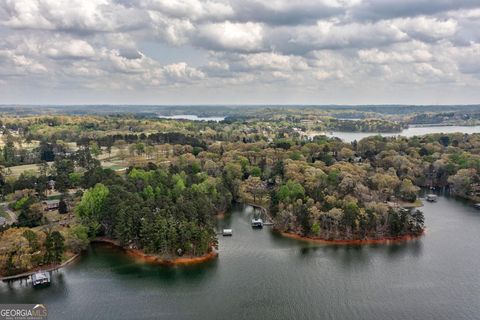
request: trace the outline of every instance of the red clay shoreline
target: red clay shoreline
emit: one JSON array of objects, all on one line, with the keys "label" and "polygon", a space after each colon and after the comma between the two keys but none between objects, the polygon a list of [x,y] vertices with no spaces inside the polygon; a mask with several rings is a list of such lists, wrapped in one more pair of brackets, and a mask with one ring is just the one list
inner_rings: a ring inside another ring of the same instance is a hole
[{"label": "red clay shoreline", "polygon": [[[273,231],[285,237],[298,240],[300,241],[318,243],[336,245],[355,245],[378,244],[384,244],[399,243],[418,239],[419,238],[426,234],[427,229],[425,228],[420,235],[408,235],[397,237],[388,237],[377,239],[354,239],[348,240],[344,239],[338,240],[331,240],[318,237],[307,237],[299,235],[294,233],[288,232],[282,232],[273,228]],[[271,219],[266,208],[260,205],[251,203],[245,202],[245,204],[262,209],[271,220]]]},{"label": "red clay shoreline", "polygon": [[218,257],[218,252],[212,248],[212,251],[204,255],[196,257],[181,257],[169,259],[156,255],[147,254],[141,250],[137,249],[134,249],[122,246],[116,241],[108,238],[98,237],[90,242],[92,243],[103,243],[111,245],[116,247],[122,250],[127,254],[132,257],[149,263],[162,265],[167,266],[190,265],[198,264],[206,262],[214,259]]},{"label": "red clay shoreline", "polygon": [[377,239],[356,239],[348,240],[344,239],[340,240],[331,240],[325,239],[318,237],[307,237],[301,236],[297,234],[288,232],[283,232],[276,230],[279,234],[285,237],[302,241],[309,242],[326,244],[339,245],[354,245],[377,244],[384,244],[399,243],[417,239],[421,237],[426,234],[426,229],[419,235],[408,235],[396,237],[389,237]]}]

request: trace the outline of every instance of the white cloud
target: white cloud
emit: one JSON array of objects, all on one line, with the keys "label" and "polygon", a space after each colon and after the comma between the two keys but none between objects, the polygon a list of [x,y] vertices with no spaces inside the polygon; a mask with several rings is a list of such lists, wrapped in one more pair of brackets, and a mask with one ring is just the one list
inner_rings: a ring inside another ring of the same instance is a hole
[{"label": "white cloud", "polygon": [[362,62],[377,64],[390,64],[394,63],[403,64],[432,61],[433,55],[427,46],[416,42],[397,45],[381,50],[377,48],[362,50],[358,50],[358,56]]},{"label": "white cloud", "polygon": [[233,8],[227,3],[219,1],[213,1],[209,0],[205,1],[193,0],[171,0],[167,1],[161,0],[145,0],[141,2],[141,7],[151,10],[157,11],[168,16],[181,19],[187,17],[192,20],[209,19],[218,19],[227,18],[233,15]]},{"label": "white cloud", "polygon": [[422,16],[413,18],[397,19],[393,21],[393,25],[397,27],[401,30],[414,38],[418,38],[422,40],[433,40],[444,39],[452,36],[456,33],[457,29],[457,23],[455,20],[451,19],[442,20],[434,18]]},{"label": "white cloud", "polygon": [[387,22],[383,21],[375,23],[344,23],[337,20],[321,20],[314,25],[295,27],[297,28],[283,27],[269,31],[269,45],[280,51],[302,55],[310,51],[330,49],[367,48],[382,46],[397,42],[408,41],[408,36],[398,28]]},{"label": "white cloud", "polygon": [[95,52],[91,45],[85,41],[81,40],[74,39],[64,44],[55,43],[50,46],[46,48],[45,53],[48,57],[61,59],[70,58],[90,58],[94,56]]},{"label": "white cloud", "polygon": [[100,90],[150,90],[183,86],[188,91],[204,92],[203,88],[215,88],[220,92],[242,87],[248,92],[274,89],[284,95],[290,90],[300,90],[303,97],[308,89],[313,97],[319,92],[353,90],[361,96],[363,84],[388,85],[389,89],[417,91],[423,86],[444,91],[445,87],[476,88],[480,99],[480,20],[480,3],[476,0],[394,0],[390,1],[374,0],[169,0],[0,0],[0,94],[21,84],[33,88],[42,88],[47,84],[54,89],[85,87]]},{"label": "white cloud", "polygon": [[27,76],[31,75],[44,74],[48,72],[47,68],[42,64],[23,55],[16,54],[12,51],[8,50],[0,50],[0,75],[7,77],[10,76]]},{"label": "white cloud", "polygon": [[240,56],[236,63],[240,67],[245,69],[249,71],[262,70],[283,71],[287,72],[298,71],[303,71],[308,69],[308,66],[306,62],[303,58],[296,56],[290,56],[269,52],[270,53],[265,53],[245,54]]},{"label": "white cloud", "polygon": [[168,17],[162,13],[154,11],[148,12],[152,22],[152,28],[151,30],[156,37],[161,39],[165,41],[170,44],[178,46],[187,43],[191,37],[193,32],[195,32],[195,27],[190,20],[182,19],[173,19]]},{"label": "white cloud", "polygon": [[144,25],[144,19],[145,14],[140,10],[125,7],[117,4],[113,1],[107,0],[90,1],[78,0],[3,0],[0,5],[7,16],[2,25],[16,29],[30,29],[59,30],[77,33],[110,32],[121,30],[130,30],[138,28]]},{"label": "white cloud", "polygon": [[194,68],[190,67],[184,62],[179,62],[181,63],[172,64],[164,66],[165,74],[169,77],[179,81],[188,81],[192,80],[201,79],[205,77],[204,73]]},{"label": "white cloud", "polygon": [[199,27],[199,39],[194,42],[198,45],[202,46],[201,42],[205,42],[206,45],[218,50],[230,50],[244,52],[253,51],[257,51],[262,48],[263,36],[263,29],[261,24],[249,22],[245,23],[234,23],[227,21],[226,22],[203,25]]},{"label": "white cloud", "polygon": [[322,70],[318,70],[320,71],[315,72],[315,78],[318,80],[323,81],[321,80],[338,79],[342,79],[344,76],[342,72],[338,70],[339,71],[330,72]]}]

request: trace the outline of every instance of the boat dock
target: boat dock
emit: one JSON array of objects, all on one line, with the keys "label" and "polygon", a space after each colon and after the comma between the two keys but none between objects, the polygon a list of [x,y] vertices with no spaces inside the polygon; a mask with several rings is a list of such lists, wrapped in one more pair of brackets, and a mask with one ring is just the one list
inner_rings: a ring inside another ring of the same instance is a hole
[{"label": "boat dock", "polygon": [[268,213],[268,210],[264,207],[256,204],[250,203],[246,203],[246,204],[251,206],[255,209],[260,209],[261,211],[261,216],[262,222],[263,220],[262,226],[272,226],[274,225],[273,220]]},{"label": "boat dock", "polygon": [[37,286],[50,285],[51,280],[50,273],[44,271],[40,271],[33,274],[32,273],[31,280],[32,284],[35,288]]},{"label": "boat dock", "polygon": [[253,218],[251,222],[252,229],[253,228],[263,228],[263,226],[264,224],[262,219],[260,218]]},{"label": "boat dock", "polygon": [[42,271],[31,271],[23,273],[10,276],[0,277],[0,281],[7,282],[12,281],[16,281],[25,279],[26,281],[30,280],[33,275],[38,272],[45,272],[51,274],[51,272],[55,271],[73,262],[79,257],[80,257],[80,254],[75,254],[69,259],[60,265],[56,265],[45,269]]}]

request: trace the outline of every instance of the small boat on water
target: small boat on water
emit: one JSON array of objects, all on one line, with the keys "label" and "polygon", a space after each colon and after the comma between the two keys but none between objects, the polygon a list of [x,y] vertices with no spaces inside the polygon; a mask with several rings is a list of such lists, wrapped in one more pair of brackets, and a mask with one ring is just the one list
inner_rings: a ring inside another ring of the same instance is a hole
[{"label": "small boat on water", "polygon": [[40,271],[35,273],[31,276],[32,278],[32,283],[34,287],[50,285],[50,276],[48,272],[47,272]]},{"label": "small boat on water", "polygon": [[252,228],[263,228],[263,220],[260,218],[253,218],[251,222]]},{"label": "small boat on water", "polygon": [[438,200],[438,196],[434,194],[429,194],[426,196],[426,200],[430,202],[436,202]]},{"label": "small boat on water", "polygon": [[233,234],[233,230],[231,229],[223,229],[222,235],[225,236],[232,236]]},{"label": "small boat on water", "polygon": [[475,204],[474,205],[475,208],[480,210],[480,203],[477,203]]}]

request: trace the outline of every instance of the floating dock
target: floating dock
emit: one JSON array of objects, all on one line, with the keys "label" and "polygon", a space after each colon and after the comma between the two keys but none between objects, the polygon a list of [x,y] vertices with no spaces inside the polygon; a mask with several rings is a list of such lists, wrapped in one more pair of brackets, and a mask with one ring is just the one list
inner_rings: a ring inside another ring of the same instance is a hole
[{"label": "floating dock", "polygon": [[263,226],[264,224],[262,219],[260,218],[253,218],[251,222],[252,228],[263,228]]}]

